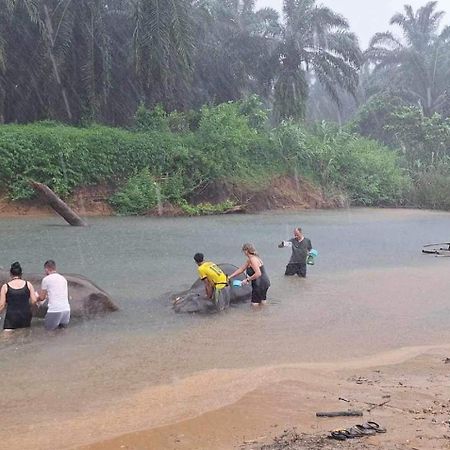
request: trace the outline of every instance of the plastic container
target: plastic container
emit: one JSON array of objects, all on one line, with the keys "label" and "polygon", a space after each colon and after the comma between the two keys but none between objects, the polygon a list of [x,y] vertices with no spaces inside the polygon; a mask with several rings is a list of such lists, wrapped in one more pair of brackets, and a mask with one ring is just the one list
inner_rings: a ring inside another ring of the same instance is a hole
[{"label": "plastic container", "polygon": [[309,252],[309,253],[307,257],[306,263],[309,265],[314,265],[315,263],[315,257],[319,256],[317,250],[313,249]]},{"label": "plastic container", "polygon": [[232,286],[235,287],[241,287],[242,283],[242,281],[240,280],[233,280],[232,282]]}]

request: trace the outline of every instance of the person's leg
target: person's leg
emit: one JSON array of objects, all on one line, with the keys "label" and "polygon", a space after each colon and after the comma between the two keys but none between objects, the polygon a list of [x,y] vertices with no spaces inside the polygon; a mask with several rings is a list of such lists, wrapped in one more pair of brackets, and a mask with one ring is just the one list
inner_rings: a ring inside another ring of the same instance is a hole
[{"label": "person's leg", "polygon": [[270,286],[271,285],[266,285],[268,286],[264,286],[264,287],[261,291],[261,304],[265,305],[266,303],[267,305],[267,292]]},{"label": "person's leg", "polygon": [[47,313],[44,320],[44,326],[47,331],[51,331],[56,330],[59,326],[62,316],[63,313],[57,312],[47,312]]},{"label": "person's leg", "polygon": [[215,288],[214,288],[212,296],[212,300],[214,305],[219,312],[220,310],[220,290]]},{"label": "person's leg", "polygon": [[68,326],[70,319],[70,311],[66,311],[62,313],[61,312],[61,317],[59,325],[59,328],[65,328]]},{"label": "person's leg", "polygon": [[307,267],[306,263],[304,264],[299,264],[298,272],[298,276],[304,278],[306,278]]},{"label": "person's leg", "polygon": [[261,297],[261,292],[258,286],[253,286],[252,292],[251,303],[252,306],[260,306],[262,298]]},{"label": "person's leg", "polygon": [[222,311],[227,308],[229,307],[229,287],[225,287],[220,289],[216,289],[217,297],[216,303],[216,307],[218,311]]},{"label": "person's leg", "polygon": [[285,275],[286,276],[292,276],[297,274],[298,272],[298,265],[294,263],[290,263],[286,266]]}]

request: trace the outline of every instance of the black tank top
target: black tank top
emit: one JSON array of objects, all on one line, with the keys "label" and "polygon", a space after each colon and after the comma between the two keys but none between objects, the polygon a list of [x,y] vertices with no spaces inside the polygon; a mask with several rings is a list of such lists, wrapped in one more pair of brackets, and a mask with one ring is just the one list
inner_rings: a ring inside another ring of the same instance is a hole
[{"label": "black tank top", "polygon": [[[266,272],[265,269],[264,265],[259,266],[261,273],[261,277],[257,278],[256,280],[252,280],[252,285],[266,285],[270,286],[270,281]],[[254,269],[250,266],[246,269],[247,276],[252,277],[255,273]]]},{"label": "black tank top", "polygon": [[7,284],[8,289],[6,294],[7,310],[8,313],[22,312],[23,313],[31,311],[30,306],[30,291],[28,287],[28,283],[26,281],[25,284],[22,288],[14,288]]}]

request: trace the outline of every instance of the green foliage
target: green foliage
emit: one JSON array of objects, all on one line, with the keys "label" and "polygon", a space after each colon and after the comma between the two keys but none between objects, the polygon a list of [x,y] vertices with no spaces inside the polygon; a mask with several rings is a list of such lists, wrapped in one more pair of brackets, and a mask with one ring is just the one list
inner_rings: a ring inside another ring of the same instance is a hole
[{"label": "green foliage", "polygon": [[218,214],[222,213],[232,208],[235,204],[231,201],[227,200],[221,203],[216,204],[212,204],[208,202],[196,204],[196,205],[189,204],[186,200],[182,200],[178,202],[178,205],[186,215],[193,216],[209,215]]},{"label": "green foliage", "polygon": [[154,109],[151,110],[147,109],[143,103],[140,103],[135,116],[135,124],[136,130],[141,131],[152,131],[169,132],[169,123],[167,114],[161,104],[156,105]]},{"label": "green foliage", "polygon": [[114,194],[110,199],[111,204],[120,215],[139,215],[144,214],[149,211],[157,205],[159,198],[159,188],[151,175],[149,170],[146,168],[142,170],[136,175],[131,177],[123,188]]},{"label": "green foliage", "polygon": [[[256,98],[244,102],[230,102],[216,106],[202,107],[198,128],[192,131],[183,128],[175,134],[167,128],[168,116],[159,108],[149,112],[142,107],[140,124],[146,131],[135,131],[99,126],[76,128],[49,122],[30,125],[0,125],[0,188],[16,199],[28,198],[32,194],[27,181],[31,179],[47,184],[60,195],[67,196],[77,187],[102,183],[120,187],[110,201],[120,214],[142,214],[155,206],[157,201],[179,204],[188,214],[205,214],[228,208],[231,204],[211,206],[207,204],[192,206],[189,202],[200,192],[217,183],[246,185],[256,190],[272,177],[286,173],[305,176],[329,192],[344,192],[355,205],[393,205],[402,203],[404,191],[408,188],[408,178],[402,171],[399,158],[395,152],[371,140],[324,123],[311,129],[291,121],[285,122],[273,130],[264,129],[261,118],[265,112]],[[176,122],[184,121],[184,115],[176,114]]]},{"label": "green foliage", "polygon": [[280,156],[285,160],[288,165],[299,173],[311,178],[320,184],[325,190],[332,191],[339,190],[347,193],[351,200],[352,204],[369,206],[374,205],[394,205],[402,202],[404,192],[408,185],[408,179],[403,173],[399,166],[398,158],[394,152],[378,143],[354,134],[348,133],[326,124],[321,124],[311,131],[291,122],[286,122],[275,131],[279,147]]},{"label": "green foliage", "polygon": [[414,107],[405,107],[397,109],[391,114],[384,128],[386,132],[390,134],[397,147],[401,149],[404,155],[410,169],[420,172],[423,168],[438,162],[443,158],[450,157],[450,118],[445,119],[436,113],[429,117],[425,116],[420,108]]},{"label": "green foliage", "polygon": [[349,126],[353,131],[367,137],[378,140],[388,145],[396,147],[395,137],[385,127],[393,113],[400,108],[405,105],[404,101],[398,97],[390,94],[379,94],[371,97],[359,110],[356,116]]},{"label": "green foliage", "polygon": [[207,106],[202,107],[202,114],[197,135],[198,139],[197,145],[200,151],[199,155],[200,159],[199,163],[206,169],[210,179],[220,179],[225,174],[233,174],[237,176],[247,173],[251,168],[251,161],[249,157],[249,147],[258,138],[255,130],[250,128],[247,118],[240,113],[240,108],[239,104],[230,102],[213,107]]},{"label": "green foliage", "polygon": [[249,126],[254,129],[260,131],[264,129],[267,123],[268,117],[268,111],[264,108],[263,103],[259,96],[255,95],[252,95],[247,97],[240,101],[240,108],[239,112],[247,118]]},{"label": "green foliage", "polygon": [[423,208],[450,210],[450,159],[448,157],[441,159],[438,163],[429,166],[415,175],[415,182],[410,194],[411,203]]}]

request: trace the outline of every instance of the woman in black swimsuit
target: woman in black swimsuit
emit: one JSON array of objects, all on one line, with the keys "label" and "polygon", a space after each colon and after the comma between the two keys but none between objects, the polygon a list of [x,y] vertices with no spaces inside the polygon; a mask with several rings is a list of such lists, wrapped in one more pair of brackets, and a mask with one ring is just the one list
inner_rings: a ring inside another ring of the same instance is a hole
[{"label": "woman in black swimsuit", "polygon": [[243,245],[242,249],[248,260],[228,278],[232,278],[242,273],[246,272],[247,278],[241,283],[246,284],[251,282],[252,286],[252,296],[251,303],[255,306],[266,303],[267,292],[270,286],[270,281],[266,272],[263,262],[256,252],[256,250],[252,244],[247,243]]},{"label": "woman in black swimsuit", "polygon": [[30,282],[22,280],[22,269],[19,263],[16,262],[12,264],[10,269],[11,281],[2,286],[0,292],[0,313],[6,307],[6,314],[4,322],[4,329],[7,330],[30,327],[32,315],[31,310],[31,305],[36,303],[36,297],[34,289]]}]

